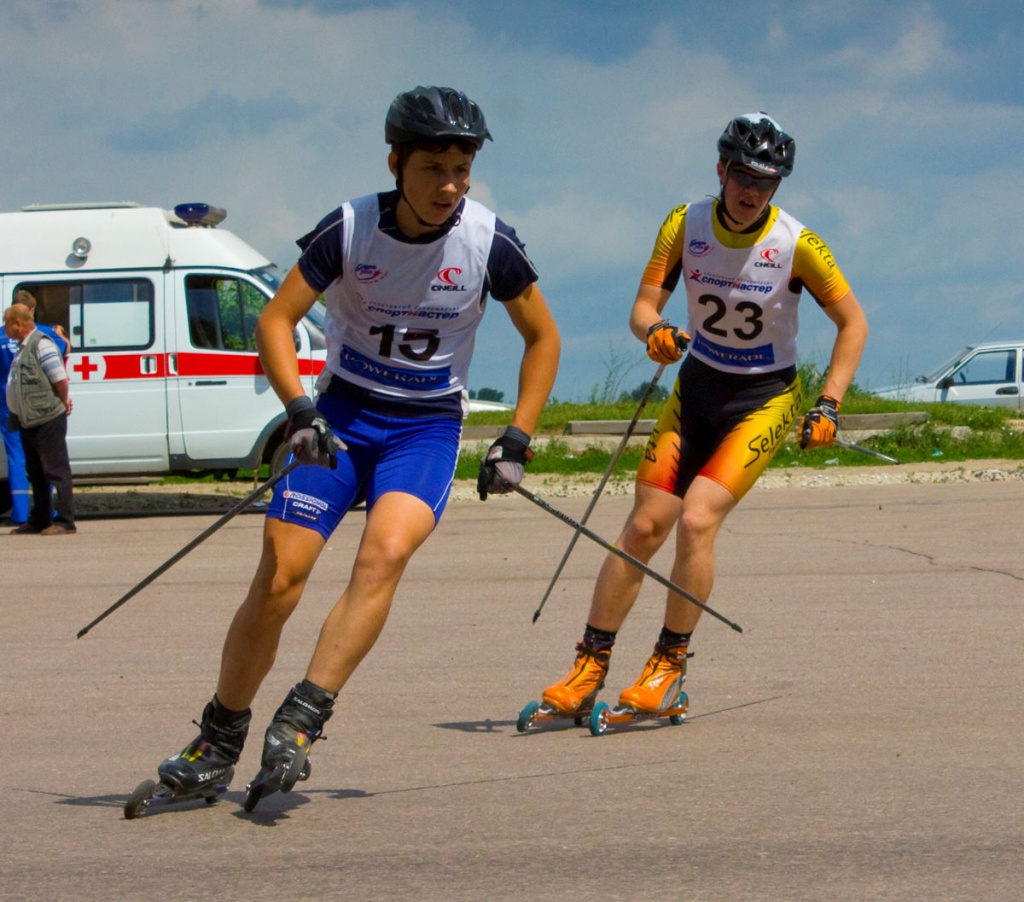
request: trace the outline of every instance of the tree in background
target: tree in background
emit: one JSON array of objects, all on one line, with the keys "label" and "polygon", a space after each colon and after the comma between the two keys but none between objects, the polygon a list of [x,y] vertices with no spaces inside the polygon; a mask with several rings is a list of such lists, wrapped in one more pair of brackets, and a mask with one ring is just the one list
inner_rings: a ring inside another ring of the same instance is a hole
[{"label": "tree in background", "polygon": [[469,398],[484,401],[488,401],[502,403],[504,399],[504,392],[495,389],[486,387],[478,390],[469,389]]},{"label": "tree in background", "polygon": [[[650,384],[650,380],[646,380],[631,391],[622,393],[620,400],[625,401],[631,401],[637,403],[643,398]],[[669,395],[669,389],[663,384],[658,384],[653,391],[648,401],[656,403],[665,401]]]},{"label": "tree in background", "polygon": [[606,375],[603,385],[593,387],[589,400],[591,404],[603,404],[614,403],[628,393],[623,389],[623,384],[630,371],[646,359],[646,355],[638,356],[632,348],[625,348],[621,346],[609,345],[609,359],[601,358],[606,367]]}]

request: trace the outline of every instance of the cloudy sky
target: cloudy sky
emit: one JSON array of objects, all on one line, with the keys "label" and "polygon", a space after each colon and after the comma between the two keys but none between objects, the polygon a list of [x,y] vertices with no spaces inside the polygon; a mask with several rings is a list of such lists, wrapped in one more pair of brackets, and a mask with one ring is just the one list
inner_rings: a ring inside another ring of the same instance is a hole
[{"label": "cloudy sky", "polygon": [[[784,0],[759,2],[552,0],[1,0],[0,21],[4,89],[0,95],[0,210],[34,203],[128,200],[163,207],[201,199],[228,209],[228,227],[286,269],[298,257],[294,240],[347,198],[389,188],[382,120],[393,96],[420,83],[460,87],[482,106],[495,139],[476,159],[472,193],[518,230],[563,332],[563,361],[554,396],[583,401],[612,379],[631,389],[654,371],[625,326],[636,286],[661,221],[672,206],[716,192],[714,143],[730,117],[763,108],[797,139],[797,167],[776,201],[827,240],[867,312],[873,330],[857,381],[869,389],[918,375],[969,342],[1024,337],[1024,224],[1021,177],[1024,166],[1024,13],[1018,0],[957,2]],[[481,329],[471,385],[515,393],[518,340],[496,302]],[[801,360],[825,364],[834,330],[808,298],[802,306]],[[668,306],[677,322],[685,317],[681,290]]]}]

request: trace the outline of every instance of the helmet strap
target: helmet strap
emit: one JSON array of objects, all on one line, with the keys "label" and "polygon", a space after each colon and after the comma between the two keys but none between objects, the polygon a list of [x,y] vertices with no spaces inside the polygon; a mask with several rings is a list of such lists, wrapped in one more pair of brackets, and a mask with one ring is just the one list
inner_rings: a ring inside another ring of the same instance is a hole
[{"label": "helmet strap", "polygon": [[400,197],[400,201],[404,201],[415,219],[420,226],[429,230],[439,232],[444,232],[451,228],[459,222],[461,217],[457,210],[450,215],[446,220],[439,224],[426,221],[421,217],[406,196],[399,180],[398,188]]},{"label": "helmet strap", "polygon": [[[404,192],[403,180],[404,168],[407,162],[407,157],[402,151],[398,150],[396,185],[401,201],[405,202],[418,224],[424,228],[439,232],[448,230],[459,222],[461,217],[457,210],[450,215],[443,223],[437,224],[426,221],[420,216]],[[467,194],[469,189],[467,186]]]},{"label": "helmet strap", "polygon": [[444,223],[440,224],[432,223],[422,219],[405,194],[403,189],[400,186],[400,200],[405,202],[418,224],[422,227],[439,231],[447,227],[451,222],[454,217],[449,217]]}]

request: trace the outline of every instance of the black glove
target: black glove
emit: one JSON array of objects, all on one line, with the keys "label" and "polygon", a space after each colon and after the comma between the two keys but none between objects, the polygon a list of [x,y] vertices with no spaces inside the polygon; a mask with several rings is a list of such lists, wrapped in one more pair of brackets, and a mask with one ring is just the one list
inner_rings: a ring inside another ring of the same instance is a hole
[{"label": "black glove", "polygon": [[303,465],[318,465],[335,469],[337,465],[336,454],[338,450],[345,450],[346,446],[334,435],[326,419],[319,413],[311,400],[305,396],[300,396],[288,403],[286,410],[289,419],[287,434],[291,450],[297,460]]},{"label": "black glove", "polygon": [[649,327],[647,334],[647,354],[653,361],[663,365],[668,365],[679,360],[689,344],[690,338],[686,333],[673,326],[665,319]]},{"label": "black glove", "polygon": [[803,450],[831,446],[835,441],[838,430],[838,414],[840,403],[829,396],[823,395],[816,400],[816,406],[809,410],[802,422],[800,432],[800,446]]},{"label": "black glove", "polygon": [[524,474],[524,466],[534,456],[529,448],[531,437],[521,429],[513,426],[507,426],[502,435],[490,447],[481,462],[477,486],[480,500],[485,500],[488,494],[506,494],[512,492],[522,481]]}]

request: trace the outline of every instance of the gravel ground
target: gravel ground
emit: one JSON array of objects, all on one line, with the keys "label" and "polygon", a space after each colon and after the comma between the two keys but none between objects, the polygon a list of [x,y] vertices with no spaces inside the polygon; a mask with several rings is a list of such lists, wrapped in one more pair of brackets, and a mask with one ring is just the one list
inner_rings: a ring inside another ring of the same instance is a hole
[{"label": "gravel ground", "polygon": [[[791,488],[901,484],[932,484],[1024,480],[1024,462],[996,460],[933,462],[893,466],[770,469],[756,484],[754,491],[768,491]],[[255,489],[253,482],[231,482],[182,484],[170,486],[153,483],[75,486],[76,513],[82,519],[110,517],[186,514],[224,514]],[[532,490],[549,497],[571,497],[591,495],[600,477],[571,477],[531,474],[527,481]],[[452,501],[458,502],[476,499],[475,481],[460,479],[453,488]],[[604,495],[624,495],[632,493],[632,479],[613,479],[605,486]],[[262,507],[258,503],[252,508],[258,511]]]}]

